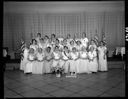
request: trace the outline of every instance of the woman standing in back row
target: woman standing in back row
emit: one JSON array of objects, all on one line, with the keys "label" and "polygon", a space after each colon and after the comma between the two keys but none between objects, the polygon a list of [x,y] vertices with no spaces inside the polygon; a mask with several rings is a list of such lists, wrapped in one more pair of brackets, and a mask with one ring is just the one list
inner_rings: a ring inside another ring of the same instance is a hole
[{"label": "woman standing in back row", "polygon": [[99,48],[98,46],[98,50],[99,62],[99,71],[107,71],[108,70],[107,65],[107,58],[106,54],[107,50],[106,46],[105,46],[103,41],[101,41],[100,44]]}]

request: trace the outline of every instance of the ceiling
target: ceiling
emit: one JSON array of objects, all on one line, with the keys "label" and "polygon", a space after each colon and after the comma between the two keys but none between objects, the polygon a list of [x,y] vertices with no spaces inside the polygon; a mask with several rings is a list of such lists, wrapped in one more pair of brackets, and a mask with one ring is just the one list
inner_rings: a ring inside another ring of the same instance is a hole
[{"label": "ceiling", "polygon": [[4,2],[4,13],[65,13],[70,12],[68,13],[73,12],[89,12],[106,11],[124,11],[124,7],[125,7],[124,1],[96,1],[90,2],[84,1],[86,2]]}]

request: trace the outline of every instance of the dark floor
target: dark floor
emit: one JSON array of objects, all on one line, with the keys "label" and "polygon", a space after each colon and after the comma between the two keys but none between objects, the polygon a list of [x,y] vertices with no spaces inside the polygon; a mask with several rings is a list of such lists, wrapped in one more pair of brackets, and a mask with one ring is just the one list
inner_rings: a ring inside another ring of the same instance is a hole
[{"label": "dark floor", "polygon": [[4,76],[4,97],[12,98],[17,97],[124,97],[125,95],[125,73],[123,69],[109,69],[109,71],[107,72],[99,72],[95,74],[80,74],[76,77],[78,78],[64,78],[66,77],[56,78],[54,74],[38,75],[35,74],[31,75],[25,75],[22,71],[18,70],[6,70]]}]

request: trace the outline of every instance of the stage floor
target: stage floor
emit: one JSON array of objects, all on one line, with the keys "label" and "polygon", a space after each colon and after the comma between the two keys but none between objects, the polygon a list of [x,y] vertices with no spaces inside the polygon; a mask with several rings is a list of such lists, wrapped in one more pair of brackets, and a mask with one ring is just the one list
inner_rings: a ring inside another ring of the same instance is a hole
[{"label": "stage floor", "polygon": [[124,97],[125,95],[125,73],[124,69],[109,69],[109,71],[107,72],[99,72],[95,74],[81,74],[77,75],[77,78],[67,78],[64,76],[60,78],[56,78],[54,74],[49,74],[43,75],[35,74],[25,75],[22,71],[18,70],[13,70],[15,71],[10,70],[6,70],[4,73],[4,97],[12,98],[21,97]]}]

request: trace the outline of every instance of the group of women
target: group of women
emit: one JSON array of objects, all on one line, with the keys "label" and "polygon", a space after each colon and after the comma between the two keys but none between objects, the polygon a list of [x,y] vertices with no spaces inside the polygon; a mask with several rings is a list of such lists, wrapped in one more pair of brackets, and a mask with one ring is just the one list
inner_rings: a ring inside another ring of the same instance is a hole
[{"label": "group of women", "polygon": [[68,34],[66,38],[57,38],[55,34],[51,34],[51,35],[50,39],[46,34],[45,36],[41,38],[41,34],[39,33],[37,33],[37,37],[33,39],[32,40],[31,44],[29,46],[24,43],[24,47],[22,47],[23,52],[20,66],[20,70],[23,70],[25,74],[31,73],[34,74],[38,74],[55,73],[53,72],[57,73],[57,77],[60,77],[60,70],[62,74],[70,75],[76,77],[77,74],[81,73],[85,73],[89,74],[91,73],[95,73],[99,71],[107,71],[107,60],[106,51],[107,53],[106,43],[107,42],[103,41],[98,42],[98,40],[96,37],[89,42],[88,38],[86,37],[86,33],[84,33],[82,34],[82,38],[75,38],[77,37],[71,38],[70,34]]}]

